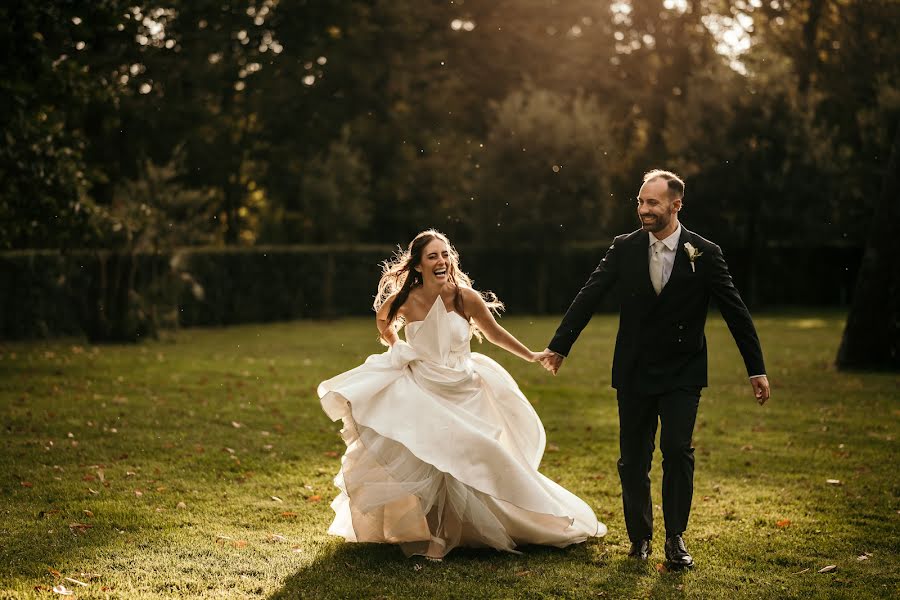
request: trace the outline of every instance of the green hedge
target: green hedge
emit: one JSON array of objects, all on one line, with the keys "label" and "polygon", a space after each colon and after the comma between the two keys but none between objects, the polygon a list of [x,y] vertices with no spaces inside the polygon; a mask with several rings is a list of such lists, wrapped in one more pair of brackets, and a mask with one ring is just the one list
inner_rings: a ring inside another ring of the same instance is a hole
[{"label": "green hedge", "polygon": [[[82,334],[92,341],[132,341],[156,334],[158,327],[222,326],[243,323],[372,314],[371,306],[380,272],[379,263],[391,255],[391,246],[347,245],[343,246],[291,246],[240,248],[189,248],[161,254],[143,253],[25,251],[0,253],[0,337],[7,339],[38,338]],[[605,252],[605,243],[587,246],[567,246],[552,254],[529,248],[461,247],[462,268],[472,276],[478,289],[495,291],[511,314],[562,313]],[[809,248],[771,247],[757,254],[755,278],[748,272],[749,254],[741,249],[725,251],[737,285],[755,307],[789,305],[846,306],[861,258],[861,249],[848,247]],[[602,310],[615,310],[616,299],[609,296]]]}]

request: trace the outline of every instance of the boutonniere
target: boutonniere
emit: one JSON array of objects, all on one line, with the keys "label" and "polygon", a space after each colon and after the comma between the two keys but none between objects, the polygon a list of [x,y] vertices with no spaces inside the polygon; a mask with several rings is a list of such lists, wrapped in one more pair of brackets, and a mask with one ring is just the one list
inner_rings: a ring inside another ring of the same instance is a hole
[{"label": "boutonniere", "polygon": [[696,272],[696,268],[695,263],[696,259],[700,257],[703,253],[693,246],[689,241],[684,244],[684,249],[688,256],[692,270],[692,272]]}]

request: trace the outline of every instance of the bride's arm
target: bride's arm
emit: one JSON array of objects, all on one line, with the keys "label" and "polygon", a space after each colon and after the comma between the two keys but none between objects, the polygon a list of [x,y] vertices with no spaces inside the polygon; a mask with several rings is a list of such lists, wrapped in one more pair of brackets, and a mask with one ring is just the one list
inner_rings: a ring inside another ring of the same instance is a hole
[{"label": "bride's arm", "polygon": [[380,336],[391,348],[399,339],[396,332],[388,321],[388,317],[390,309],[396,297],[396,293],[387,299],[381,306],[376,314],[376,325],[379,331]]},{"label": "bride's arm", "polygon": [[529,362],[535,362],[541,355],[533,352],[500,325],[496,320],[482,297],[477,291],[467,288],[462,288],[463,298],[467,313],[472,319],[477,327],[490,342]]}]

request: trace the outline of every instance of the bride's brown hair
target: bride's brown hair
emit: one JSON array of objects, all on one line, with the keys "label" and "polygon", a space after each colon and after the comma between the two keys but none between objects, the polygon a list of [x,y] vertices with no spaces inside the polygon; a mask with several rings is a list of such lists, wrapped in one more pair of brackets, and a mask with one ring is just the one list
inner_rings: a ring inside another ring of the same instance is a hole
[{"label": "bride's brown hair", "polygon": [[[445,243],[448,248],[450,265],[447,274],[447,280],[455,285],[454,310],[469,321],[473,334],[481,341],[481,334],[465,313],[460,288],[464,287],[473,289],[472,282],[468,275],[459,268],[459,254],[445,235],[433,229],[420,232],[414,237],[405,251],[399,248],[392,259],[382,262],[382,275],[379,281],[373,308],[377,312],[392,294],[397,294],[392,304],[387,317],[388,326],[398,331],[405,322],[403,318],[397,316],[399,310],[407,300],[411,290],[423,283],[422,274],[414,270],[421,262],[423,249],[432,241],[436,239]],[[495,313],[502,311],[504,307],[493,292],[480,293],[488,307]],[[380,337],[384,342],[383,333]]]}]

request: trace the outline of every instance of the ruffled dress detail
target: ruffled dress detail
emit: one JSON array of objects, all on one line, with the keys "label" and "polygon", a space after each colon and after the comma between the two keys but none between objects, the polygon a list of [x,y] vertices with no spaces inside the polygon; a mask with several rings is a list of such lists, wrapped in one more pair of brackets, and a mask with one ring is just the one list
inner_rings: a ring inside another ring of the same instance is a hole
[{"label": "ruffled dress detail", "polygon": [[448,312],[439,296],[424,320],[406,324],[405,337],[385,353],[368,357],[364,364],[321,383],[317,390],[324,410],[332,420],[343,420],[342,435],[347,447],[334,483],[341,491],[331,504],[336,514],[328,532],[352,542],[398,543],[405,554],[441,558],[455,547],[488,547],[511,552],[523,544],[541,544],[562,547],[607,533],[587,503],[537,471],[547,442],[542,422],[511,376],[491,358],[470,351],[470,324],[456,312]]}]

